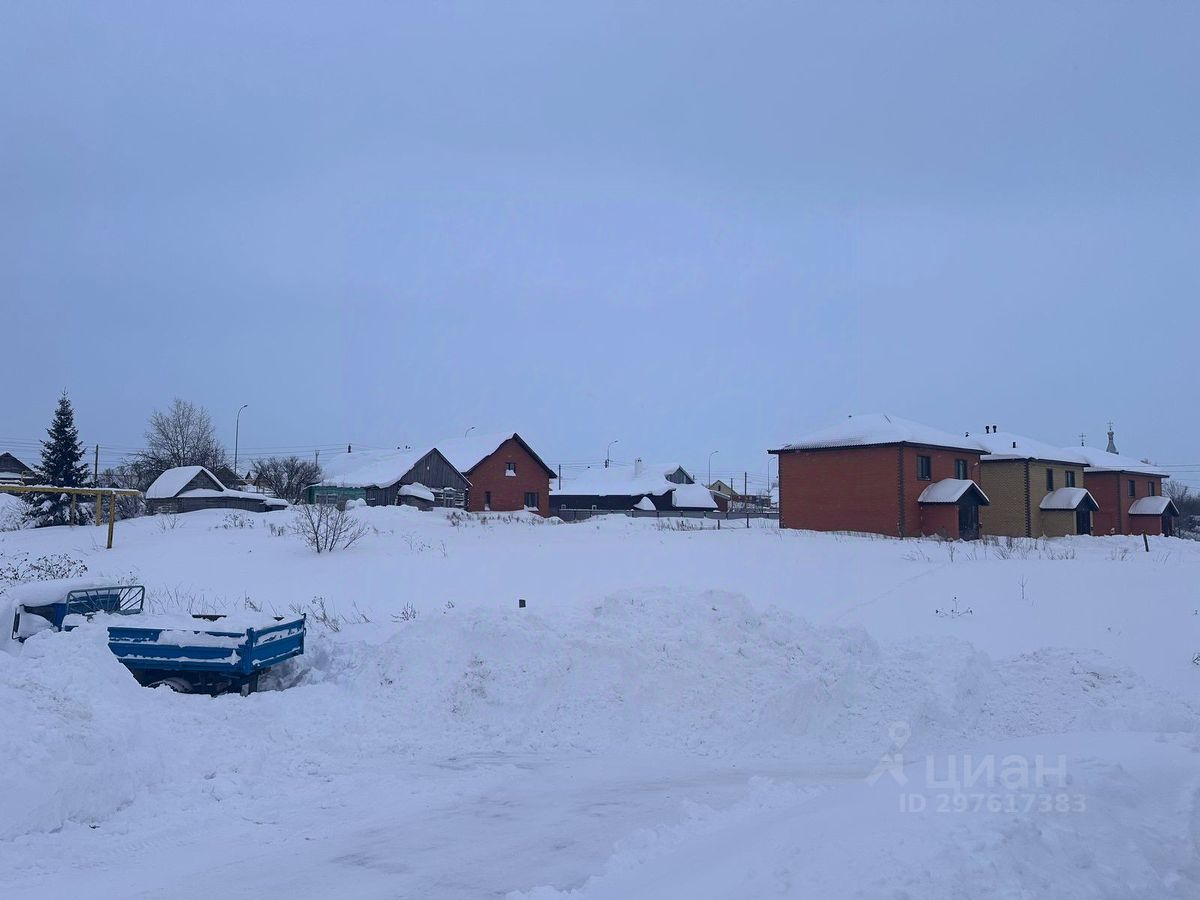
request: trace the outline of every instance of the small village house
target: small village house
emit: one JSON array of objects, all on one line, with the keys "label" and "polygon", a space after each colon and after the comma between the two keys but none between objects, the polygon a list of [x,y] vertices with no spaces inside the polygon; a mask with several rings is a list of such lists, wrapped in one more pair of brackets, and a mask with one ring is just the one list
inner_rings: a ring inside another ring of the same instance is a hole
[{"label": "small village house", "polygon": [[980,509],[991,502],[978,483],[984,448],[978,441],[887,414],[856,415],[770,452],[778,457],[780,525],[785,528],[874,533],[901,536],[939,535],[953,539],[974,539],[980,535]]},{"label": "small village house", "polygon": [[474,435],[437,442],[436,447],[445,457],[468,481],[466,508],[471,512],[531,511],[547,517],[550,513],[550,481],[556,474],[517,432]]},{"label": "small village house", "polygon": [[349,500],[364,500],[368,506],[409,505],[427,509],[435,505],[458,507],[464,506],[469,482],[436,448],[402,449],[388,451],[356,450],[349,444],[346,452],[332,454],[321,460],[323,480],[307,489],[308,503],[343,504]]},{"label": "small village house", "polygon": [[1094,514],[1094,535],[1170,535],[1174,533],[1174,521],[1180,512],[1173,502],[1163,494],[1162,483],[1170,475],[1154,465],[1117,453],[1113,431],[1109,429],[1107,450],[1084,446],[1070,448],[1085,460],[1084,483],[1100,505],[1100,510]]},{"label": "small village house", "polygon": [[37,475],[33,469],[9,452],[0,453],[0,484],[37,484]]},{"label": "small village house", "polygon": [[986,534],[1019,537],[1052,537],[1092,533],[1093,515],[1100,506],[1084,485],[1085,458],[1071,448],[1059,448],[1016,434],[1000,431],[996,425],[988,425],[974,437],[988,451],[981,458],[980,485],[992,503],[981,512],[983,528]]},{"label": "small village house", "polygon": [[637,509],[646,511],[661,510],[705,511],[718,509],[718,504],[709,488],[695,482],[694,477],[678,464],[646,464],[639,457],[632,467],[622,466],[589,468],[582,473],[565,481],[551,492],[551,512],[556,515],[565,510],[627,511]]},{"label": "small village house", "polygon": [[206,509],[234,509],[252,512],[262,512],[288,507],[287,501],[261,494],[227,489],[214,474],[203,466],[184,466],[166,470],[148,487],[144,495],[148,513],[183,513]]}]

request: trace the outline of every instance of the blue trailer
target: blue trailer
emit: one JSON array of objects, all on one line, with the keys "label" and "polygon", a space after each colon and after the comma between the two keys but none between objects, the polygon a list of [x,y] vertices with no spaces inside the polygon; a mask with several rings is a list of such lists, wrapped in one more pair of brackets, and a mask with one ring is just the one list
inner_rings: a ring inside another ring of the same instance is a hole
[{"label": "blue trailer", "polygon": [[237,690],[245,695],[257,690],[260,676],[275,665],[303,653],[307,618],[259,617],[253,625],[218,614],[183,616],[156,616],[144,614],[144,587],[137,585],[93,586],[67,590],[60,598],[45,602],[46,585],[36,603],[18,603],[13,622],[13,638],[22,641],[42,630],[68,631],[98,616],[112,617],[108,624],[109,648],[143,686],[167,687],[178,692],[216,694]]}]

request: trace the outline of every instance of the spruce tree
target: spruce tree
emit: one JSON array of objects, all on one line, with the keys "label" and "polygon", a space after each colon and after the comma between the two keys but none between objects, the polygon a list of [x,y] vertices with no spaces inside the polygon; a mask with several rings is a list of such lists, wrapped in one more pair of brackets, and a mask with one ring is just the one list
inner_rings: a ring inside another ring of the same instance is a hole
[{"label": "spruce tree", "polygon": [[[48,429],[48,439],[43,441],[39,479],[42,483],[63,487],[84,487],[89,479],[88,466],[82,462],[84,451],[75,423],[73,409],[65,390],[60,397],[51,425]],[[66,524],[70,519],[71,495],[46,493],[28,495],[31,506],[31,516],[37,526]]]}]

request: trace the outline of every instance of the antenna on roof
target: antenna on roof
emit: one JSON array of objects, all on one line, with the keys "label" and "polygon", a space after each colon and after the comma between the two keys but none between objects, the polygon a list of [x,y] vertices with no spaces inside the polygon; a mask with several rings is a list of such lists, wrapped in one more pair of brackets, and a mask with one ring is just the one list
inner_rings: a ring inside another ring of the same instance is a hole
[{"label": "antenna on roof", "polygon": [[1080,440],[1080,446],[1086,446],[1086,433],[1081,432],[1078,436]]}]

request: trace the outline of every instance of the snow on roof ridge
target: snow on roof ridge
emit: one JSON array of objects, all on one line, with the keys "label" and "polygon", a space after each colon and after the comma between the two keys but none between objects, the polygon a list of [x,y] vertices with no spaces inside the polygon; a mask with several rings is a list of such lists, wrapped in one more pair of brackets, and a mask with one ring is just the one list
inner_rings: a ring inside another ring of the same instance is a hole
[{"label": "snow on roof ridge", "polygon": [[974,438],[958,435],[887,413],[872,413],[848,416],[844,421],[813,432],[797,441],[785,445],[775,452],[795,450],[898,444],[902,443],[963,449],[979,452],[984,450],[983,445]]},{"label": "snow on roof ridge", "polygon": [[1014,459],[1042,459],[1086,466],[1086,459],[1075,448],[1060,447],[1015,433],[1002,431],[990,432],[974,437],[987,451],[982,459],[987,460]]},{"label": "snow on roof ridge", "polygon": [[147,489],[144,495],[146,499],[169,499],[178,495],[183,488],[201,472],[205,473],[224,490],[224,486],[216,476],[204,466],[196,465],[169,468],[161,473]]},{"label": "snow on roof ridge", "polygon": [[1094,471],[1124,471],[1156,475],[1163,477],[1170,477],[1170,473],[1150,464],[1126,455],[1110,453],[1109,451],[1087,446],[1074,448],[1085,460],[1088,468]]}]

